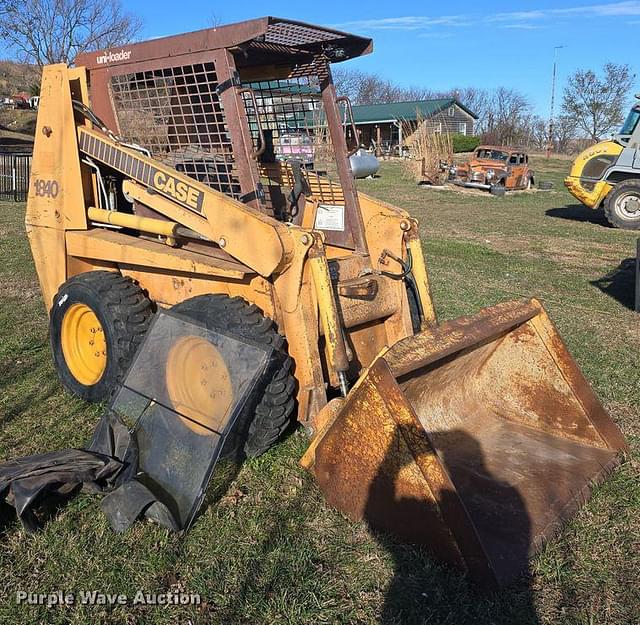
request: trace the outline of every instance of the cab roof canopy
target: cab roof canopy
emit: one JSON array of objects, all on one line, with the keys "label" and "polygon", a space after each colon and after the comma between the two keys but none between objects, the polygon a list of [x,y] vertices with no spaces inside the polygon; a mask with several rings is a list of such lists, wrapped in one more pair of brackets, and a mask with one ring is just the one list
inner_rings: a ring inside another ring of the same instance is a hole
[{"label": "cab roof canopy", "polygon": [[238,23],[140,42],[100,51],[82,53],[75,58],[75,65],[93,69],[148,62],[153,60],[225,48],[233,53],[238,67],[248,67],[269,64],[308,64],[317,54],[324,54],[330,62],[338,62],[370,53],[373,47],[371,39],[323,27],[275,17],[268,16]]}]

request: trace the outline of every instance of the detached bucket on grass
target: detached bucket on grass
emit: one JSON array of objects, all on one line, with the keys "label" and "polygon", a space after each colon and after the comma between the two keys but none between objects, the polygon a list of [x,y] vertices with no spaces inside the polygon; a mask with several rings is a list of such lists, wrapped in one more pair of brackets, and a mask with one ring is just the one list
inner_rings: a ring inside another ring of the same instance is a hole
[{"label": "detached bucket on grass", "polygon": [[463,317],[401,341],[382,354],[356,384],[342,406],[313,442],[306,457],[328,502],[355,520],[365,519],[372,527],[388,530],[406,540],[428,546],[437,555],[467,572],[476,582],[493,587],[504,585],[526,570],[529,558],[588,497],[593,484],[602,480],[618,462],[618,452],[627,448],[625,441],[584,378],[539,302],[508,302],[484,309],[474,317]]}]

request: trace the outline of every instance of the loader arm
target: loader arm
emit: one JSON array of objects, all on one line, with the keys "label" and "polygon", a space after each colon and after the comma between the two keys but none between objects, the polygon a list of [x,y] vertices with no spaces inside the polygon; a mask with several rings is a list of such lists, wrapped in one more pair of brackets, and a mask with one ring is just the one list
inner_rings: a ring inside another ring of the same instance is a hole
[{"label": "loader arm", "polygon": [[133,199],[151,208],[164,216],[181,224],[197,233],[207,240],[215,242],[231,256],[264,277],[269,277],[275,272],[281,272],[289,265],[292,248],[288,227],[250,207],[134,149],[125,147],[98,130],[81,125],[78,129],[78,143],[80,152],[95,162],[112,168],[128,178],[124,183],[124,190]]}]

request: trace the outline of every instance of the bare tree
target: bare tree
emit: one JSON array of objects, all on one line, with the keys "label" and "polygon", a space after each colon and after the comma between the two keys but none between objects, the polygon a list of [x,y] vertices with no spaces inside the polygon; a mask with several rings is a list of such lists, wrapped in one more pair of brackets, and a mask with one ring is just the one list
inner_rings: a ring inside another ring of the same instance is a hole
[{"label": "bare tree", "polygon": [[91,49],[101,49],[120,45],[130,41],[140,31],[141,23],[139,19],[123,11],[119,0],[38,0],[0,0],[0,35],[17,54],[20,60],[32,62],[40,66],[47,64],[72,61],[78,53]]},{"label": "bare tree", "polygon": [[375,74],[338,66],[332,69],[333,77],[337,92],[341,95],[347,95],[354,104],[371,104],[404,101],[414,101],[427,99],[434,96],[433,92],[427,89],[419,87],[402,87]]},{"label": "bare tree", "polygon": [[339,95],[349,97],[352,102],[356,103],[356,97],[358,90],[358,85],[362,74],[359,70],[355,70],[341,65],[338,65],[331,68],[333,80],[336,90]]},{"label": "bare tree", "polygon": [[462,88],[455,88],[448,92],[442,96],[456,97],[460,102],[478,117],[474,124],[476,134],[486,133],[488,120],[491,109],[491,95],[489,91],[483,88],[471,87],[466,87]]},{"label": "bare tree", "polygon": [[220,16],[216,13],[212,12],[209,17],[208,22],[208,27],[217,29],[218,28],[222,25],[222,20]]},{"label": "bare tree", "polygon": [[531,117],[532,105],[526,96],[515,90],[503,87],[498,87],[490,95],[486,124],[485,139],[499,144],[516,144],[521,143],[526,139]]},{"label": "bare tree", "polygon": [[539,134],[545,123],[532,115],[532,105],[528,97],[515,90],[502,87],[491,90],[475,87],[456,88],[437,92],[425,88],[415,87],[402,87],[377,75],[347,68],[338,67],[333,70],[334,81],[339,94],[348,96],[356,104],[369,104],[421,100],[433,98],[455,98],[478,116],[475,126],[476,134],[482,135],[484,140],[491,142],[541,147]]},{"label": "bare tree", "polygon": [[407,99],[404,94],[402,88],[397,85],[374,74],[363,74],[358,84],[358,90],[356,95],[355,102],[359,104],[368,104],[387,103],[401,101]]},{"label": "bare tree", "polygon": [[418,101],[425,100],[438,97],[438,94],[429,89],[422,87],[411,86],[409,87],[401,88],[400,92],[402,97],[402,100],[407,101]]},{"label": "bare tree", "polygon": [[628,96],[634,82],[635,77],[629,65],[608,63],[604,66],[600,77],[592,70],[579,70],[569,77],[567,84],[564,90],[562,107],[566,116],[574,119],[578,128],[594,141],[598,141],[604,135],[610,132],[623,121],[626,110]]},{"label": "bare tree", "polygon": [[[547,147],[548,139],[548,120],[538,116],[532,116],[528,125],[529,137],[525,144],[527,147],[542,150]],[[557,131],[558,127],[553,129]]]},{"label": "bare tree", "polygon": [[555,144],[556,151],[562,153],[570,153],[572,150],[572,145],[576,137],[577,127],[575,119],[569,115],[561,115],[554,120],[553,131],[554,129],[554,135],[553,139]]}]

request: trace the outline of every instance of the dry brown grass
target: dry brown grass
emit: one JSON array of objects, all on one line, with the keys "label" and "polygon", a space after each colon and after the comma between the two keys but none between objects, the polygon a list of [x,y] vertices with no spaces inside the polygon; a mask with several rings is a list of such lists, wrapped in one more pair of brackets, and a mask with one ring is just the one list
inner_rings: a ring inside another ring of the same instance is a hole
[{"label": "dry brown grass", "polygon": [[453,157],[453,150],[451,136],[446,133],[436,132],[423,116],[418,115],[417,124],[404,120],[402,124],[403,134],[406,138],[404,143],[409,149],[408,158],[402,161],[404,174],[407,178],[433,185],[443,184],[447,177],[446,166],[443,170],[443,164],[451,164]]},{"label": "dry brown grass", "polygon": [[16,278],[3,278],[0,284],[0,298],[21,298],[27,300],[40,300],[41,294],[39,285],[30,279]]}]

